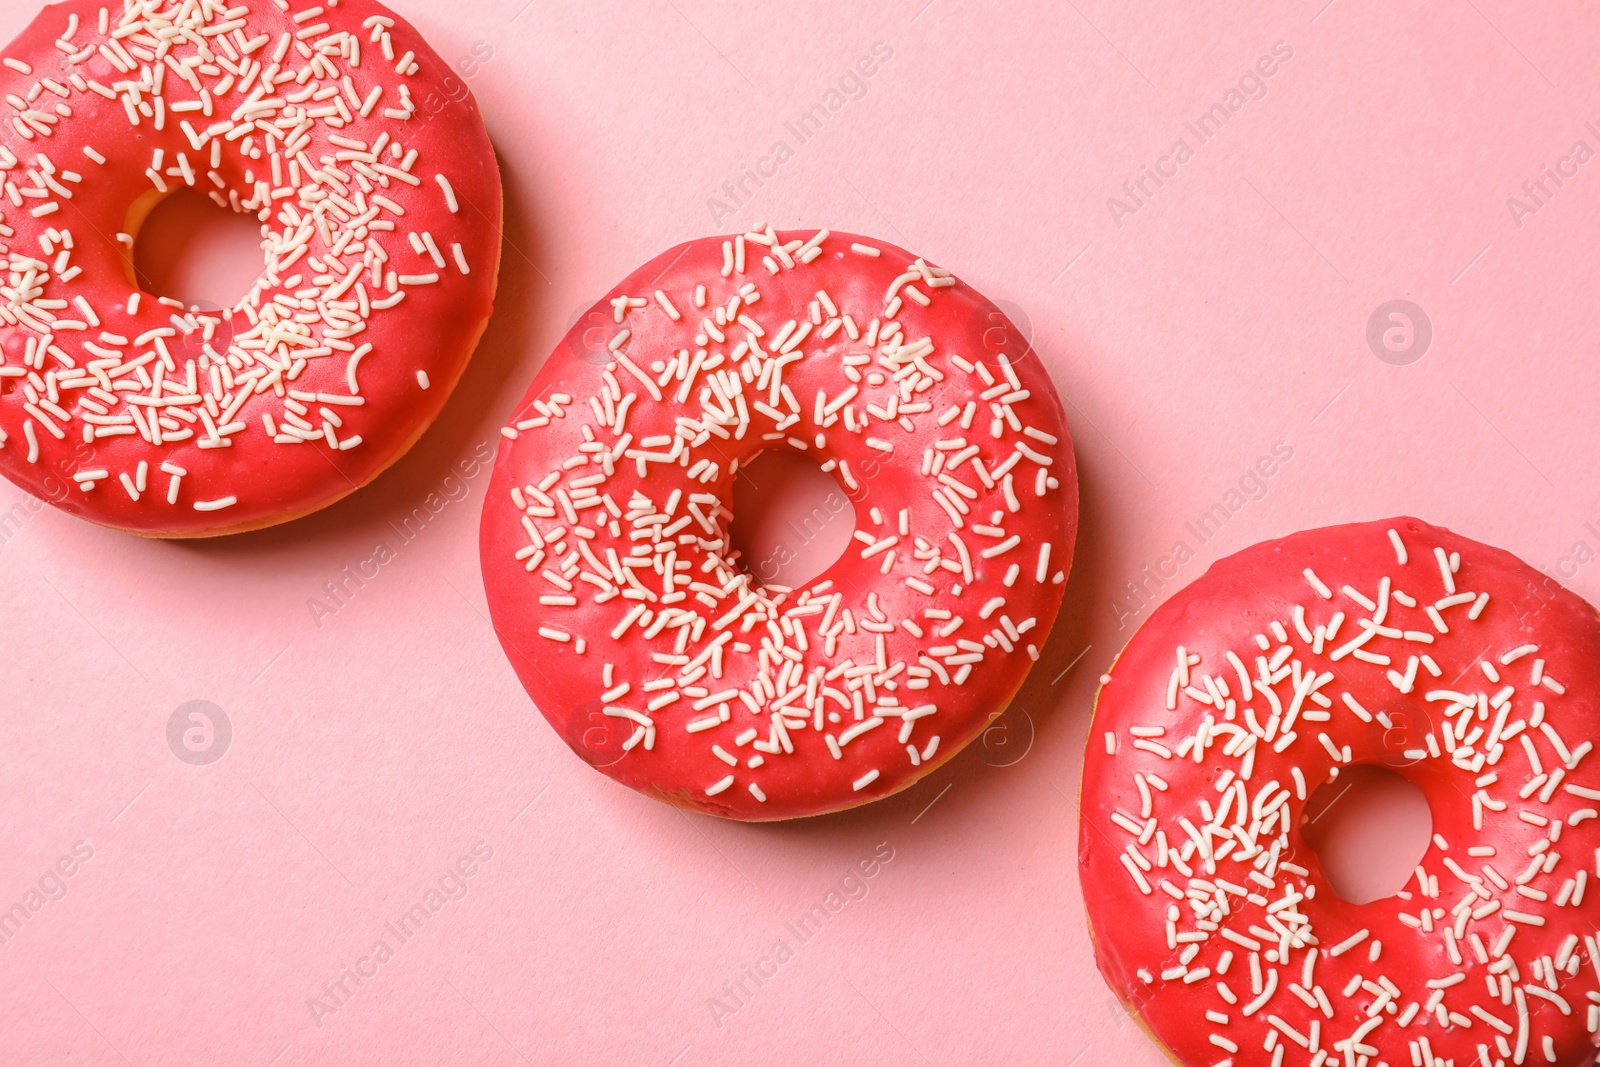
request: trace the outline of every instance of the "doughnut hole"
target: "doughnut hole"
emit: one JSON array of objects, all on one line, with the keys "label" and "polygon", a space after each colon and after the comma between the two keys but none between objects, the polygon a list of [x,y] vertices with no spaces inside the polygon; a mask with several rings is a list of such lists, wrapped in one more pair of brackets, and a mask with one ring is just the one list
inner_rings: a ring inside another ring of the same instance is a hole
[{"label": "doughnut hole", "polygon": [[1313,850],[1338,897],[1357,906],[1392,896],[1405,889],[1426,852],[1432,835],[1432,816],[1423,791],[1400,774],[1380,766],[1357,764],[1344,768],[1338,776],[1315,789],[1308,799],[1300,832]]},{"label": "doughnut hole", "polygon": [[152,190],[136,203],[129,220],[135,240],[130,264],[132,283],[147,294],[168,298],[201,311],[218,311],[236,306],[255,284],[263,269],[261,226],[254,215],[221,207],[198,190],[182,187],[163,197]]},{"label": "doughnut hole", "polygon": [[729,535],[745,569],[762,584],[799,587],[825,572],[844,552],[856,527],[855,510],[843,487],[807,455],[769,449],[740,467],[733,486],[733,518]]}]

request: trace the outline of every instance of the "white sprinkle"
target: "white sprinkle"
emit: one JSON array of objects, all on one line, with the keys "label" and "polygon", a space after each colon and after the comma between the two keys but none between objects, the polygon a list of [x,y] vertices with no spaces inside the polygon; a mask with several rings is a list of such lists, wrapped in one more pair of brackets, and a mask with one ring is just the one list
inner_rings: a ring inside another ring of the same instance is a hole
[{"label": "white sprinkle", "polygon": [[435,174],[435,179],[443,192],[447,205],[451,213],[457,213],[459,206],[452,185],[442,173]]},{"label": "white sprinkle", "polygon": [[1321,580],[1310,567],[1306,567],[1303,572],[1304,576],[1321,597],[1325,599],[1332,599],[1333,593]]},{"label": "white sprinkle", "polygon": [[1391,528],[1386,532],[1394,548],[1397,558],[1398,564],[1402,566],[1406,565],[1408,561],[1408,556],[1406,548],[1397,531]]},{"label": "white sprinkle", "polygon": [[1330,956],[1337,957],[1357,946],[1369,936],[1370,931],[1364,928],[1328,950]]}]

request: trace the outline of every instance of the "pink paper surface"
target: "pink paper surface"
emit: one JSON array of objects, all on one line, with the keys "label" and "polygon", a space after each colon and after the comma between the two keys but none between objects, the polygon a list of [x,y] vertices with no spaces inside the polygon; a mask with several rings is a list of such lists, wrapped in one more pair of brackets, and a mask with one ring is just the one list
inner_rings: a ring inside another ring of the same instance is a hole
[{"label": "pink paper surface", "polygon": [[[405,1],[397,5],[468,78],[499,150],[506,186],[506,247],[497,314],[454,400],[412,453],[365,491],[313,517],[261,533],[198,544],[147,542],[71,520],[1,484],[0,907],[38,902],[0,946],[0,1063],[101,1064],[778,1064],[1165,1063],[1097,978],[1084,924],[1075,861],[1077,783],[1096,679],[1151,606],[1233,549],[1298,528],[1407,512],[1512,550],[1593,600],[1600,599],[1600,361],[1595,360],[1600,188],[1600,13],[1575,3],[1513,6],[1497,0],[1402,9],[1368,0],[1166,5],[760,4]],[[478,511],[497,428],[551,348],[594,296],[667,244],[760,220],[870,232],[919,251],[1017,312],[1068,405],[1084,480],[1082,533],[1064,615],[1012,710],[984,740],[910,792],[862,810],[799,824],[751,827],[688,816],[623,790],[572,756],[519,688],[488,626],[476,555]],[[198,766],[175,757],[168,721],[190,700],[220,707],[232,731],[221,759]],[[1423,309],[1432,342],[1398,351],[1368,344],[1368,319],[1395,299]],[[1189,128],[1233,90],[1239,107],[1204,140]],[[789,125],[815,104],[836,104],[804,142]],[[0,8],[0,40],[33,17],[22,0]],[[884,58],[859,82],[845,77],[877,46]],[[1249,472],[1273,450],[1291,455],[1258,481]],[[1277,49],[1271,78],[1245,77]],[[1208,537],[1190,526],[1220,505]]]}]

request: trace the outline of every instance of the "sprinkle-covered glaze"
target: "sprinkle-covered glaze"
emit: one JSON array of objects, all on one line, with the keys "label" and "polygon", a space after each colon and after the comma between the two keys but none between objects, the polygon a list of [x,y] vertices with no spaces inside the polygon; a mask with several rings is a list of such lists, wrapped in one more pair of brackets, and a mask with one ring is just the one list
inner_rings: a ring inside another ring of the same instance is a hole
[{"label": "sprinkle-covered glaze", "polygon": [[[1600,660],[1600,617],[1590,605],[1509,554],[1412,518],[1301,532],[1227,557],[1156,611],[1125,648],[1099,693],[1083,780],[1080,876],[1102,974],[1159,1041],[1186,1067],[1210,1064],[1371,1067],[1594,1063],[1600,1042],[1600,909],[1590,882],[1600,874],[1600,764],[1592,754],[1600,715],[1595,676]],[[1354,763],[1388,764],[1422,789],[1435,833],[1414,877],[1397,896],[1356,906],[1338,898],[1302,833],[1309,793]]]},{"label": "sprinkle-covered glaze", "polygon": [[[600,303],[610,334],[592,354],[581,345],[584,321],[543,368],[505,433],[482,523],[482,562],[494,624],[513,665],[543,714],[581,756],[624,784],[683,808],[749,821],[788,818],[845,808],[902,789],[947,759],[1002,711],[1031,666],[1058,611],[1076,534],[1076,465],[1060,403],[1038,358],[996,307],[944,270],[891,245],[827,231],[777,232],[763,224],[744,234],[693,241],[668,251],[629,276]],[[843,556],[804,589],[758,584],[729,546],[732,486],[738,467],[768,448],[812,456],[856,503],[856,532]]]},{"label": "sprinkle-covered glaze", "polygon": [[[473,98],[413,28],[371,0],[221,2],[214,0],[75,1],[47,7],[0,56],[0,255],[7,261],[0,291],[0,472],[27,490],[93,522],[159,536],[199,536],[266,525],[316,509],[361,486],[399,456],[436,416],[464,367],[490,312],[499,257],[500,182],[491,147]],[[229,309],[205,309],[139,292],[130,281],[133,236],[155,202],[184,186],[262,222],[264,271],[251,290]]]}]

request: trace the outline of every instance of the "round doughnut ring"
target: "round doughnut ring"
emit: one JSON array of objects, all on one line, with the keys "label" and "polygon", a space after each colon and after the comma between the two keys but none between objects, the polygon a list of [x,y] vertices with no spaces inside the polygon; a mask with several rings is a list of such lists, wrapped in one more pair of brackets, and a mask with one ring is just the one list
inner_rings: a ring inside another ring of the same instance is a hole
[{"label": "round doughnut ring", "polygon": [[[500,181],[491,146],[472,97],[414,29],[371,0],[319,5],[303,1],[71,0],[47,7],[0,55],[0,248],[8,271],[0,292],[0,470],[18,486],[90,521],[146,535],[187,538],[257,528],[317,510],[363,485],[406,451],[436,417],[463,370],[490,313],[499,261]],[[132,281],[131,251],[139,226],[160,198],[188,186],[262,222],[263,272],[230,309],[208,310],[141,293]]]},{"label": "round doughnut ring", "polygon": [[[503,440],[481,524],[481,559],[494,625],[514,668],[546,718],[581,757],[622,783],[684,809],[744,820],[773,820],[839,810],[901,790],[949,758],[1003,710],[1030,668],[1059,609],[1076,530],[1076,468],[1061,407],[1045,369],[995,306],[943,270],[896,247],[826,230],[777,233],[765,225],[741,235],[693,241],[665,252],[622,281],[603,301],[605,340],[586,348],[584,319],[538,374]],[[738,469],[768,448],[812,456],[856,503],[855,539],[840,559],[804,589],[759,584],[730,547],[732,484]]]},{"label": "round doughnut ring", "polygon": [[[1600,727],[1600,617],[1593,607],[1511,555],[1409,517],[1295,533],[1226,558],[1155,611],[1124,649],[1099,693],[1085,766],[1081,809],[1080,876],[1100,971],[1169,1055],[1181,1065],[1428,1065],[1592,1064],[1600,1043],[1600,905],[1592,883],[1600,857],[1600,763],[1592,741]],[[1435,834],[1413,877],[1396,896],[1356,905],[1339,898],[1304,835],[1310,792],[1356,763],[1396,767],[1428,800]]]}]

